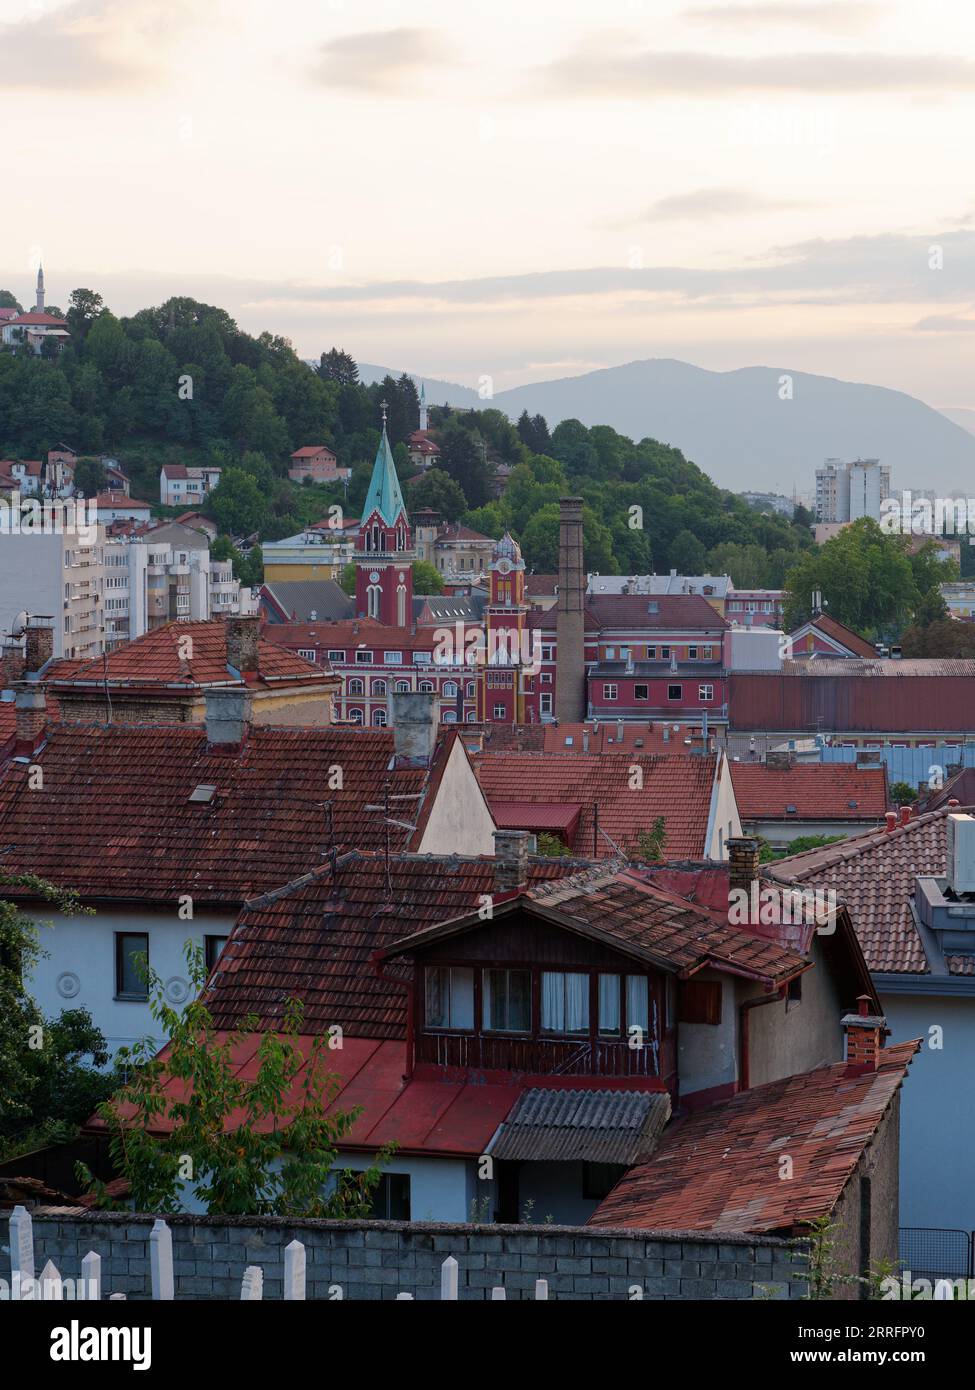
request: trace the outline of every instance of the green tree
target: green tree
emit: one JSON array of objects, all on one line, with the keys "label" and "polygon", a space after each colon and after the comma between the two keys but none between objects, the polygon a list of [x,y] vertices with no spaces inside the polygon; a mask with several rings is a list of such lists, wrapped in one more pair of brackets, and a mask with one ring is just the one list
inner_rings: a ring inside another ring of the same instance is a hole
[{"label": "green tree", "polygon": [[908,783],[899,781],[891,784],[889,791],[891,800],[896,806],[912,805],[917,799],[917,790]]},{"label": "green tree", "polygon": [[13,308],[19,313],[23,312],[23,307],[18,299],[8,290],[0,290],[0,308]]},{"label": "green tree", "polygon": [[469,507],[478,507],[489,501],[492,471],[487,462],[486,446],[480,435],[465,427],[458,416],[453,416],[438,429],[437,438],[441,451],[438,464],[453,480],[462,491]]},{"label": "green tree", "polygon": [[317,371],[322,378],[336,383],[341,386],[357,386],[359,382],[358,366],[352,356],[344,351],[333,347],[326,353],[322,353]]},{"label": "green tree", "polygon": [[554,834],[546,832],[540,832],[537,836],[537,854],[546,857],[562,857],[571,855],[570,849]]},{"label": "green tree", "polygon": [[260,529],[267,516],[267,506],[256,479],[250,474],[239,468],[230,468],[223,472],[220,483],[209,496],[208,508],[222,531],[234,536],[247,536]]},{"label": "green tree", "polygon": [[413,592],[418,595],[436,595],[443,593],[444,587],[442,578],[433,565],[423,560],[415,560],[412,565],[413,575]]},{"label": "green tree", "polygon": [[639,832],[630,853],[630,857],[639,862],[647,863],[658,862],[664,858],[667,838],[665,817],[659,815],[654,821],[652,827]]},{"label": "green tree", "polygon": [[86,288],[79,288],[71,291],[66,318],[68,328],[72,335],[82,339],[86,337],[92,324],[104,310],[104,302],[102,296]]},{"label": "green tree", "polygon": [[820,592],[829,614],[863,636],[898,629],[918,598],[911,565],[906,554],[903,537],[885,535],[873,519],[862,518],[843,529],[836,537],[814,551],[808,552],[788,576],[785,620],[788,628],[793,628],[810,616],[812,592]]},{"label": "green tree", "polygon": [[903,656],[913,658],[937,658],[962,659],[975,657],[975,624],[949,619],[933,621],[924,626],[912,626],[904,632],[901,642]]},{"label": "green tree", "polygon": [[452,521],[458,520],[467,509],[467,502],[463,491],[442,468],[431,468],[411,487],[409,505],[412,513],[424,506],[439,513],[445,520]]},{"label": "green tree", "polygon": [[702,542],[690,530],[682,530],[677,534],[669,549],[670,567],[682,575],[698,575],[703,573],[707,564],[707,553]]},{"label": "green tree", "polygon": [[104,490],[106,482],[105,467],[100,458],[80,458],[76,464],[74,474],[74,484],[76,491],[82,493],[87,497],[93,497]]},{"label": "green tree", "polygon": [[[166,1002],[163,980],[146,965],[151,1013],[168,1043],[163,1057],[150,1038],[119,1053],[119,1064],[131,1073],[127,1084],[97,1108],[110,1136],[109,1147],[117,1171],[128,1180],[136,1211],[167,1213],[179,1211],[189,1190],[211,1215],[270,1215],[347,1218],[367,1215],[390,1149],[382,1150],[375,1165],[360,1174],[334,1169],[338,1146],[349,1134],[362,1109],[329,1110],[342,1085],[328,1067],[328,1040],[320,1037],[299,1048],[303,1007],[294,999],[286,1001],[281,1031],[260,1033],[256,1018],[248,1017],[230,1035],[219,1034],[206,1004],[199,996],[207,977],[202,950],[187,942],[186,958],[196,998],[180,1012]],[[81,1164],[78,1171],[101,1206],[110,1204],[104,1186]],[[239,1068],[239,1052],[260,1034],[247,1071]]]}]

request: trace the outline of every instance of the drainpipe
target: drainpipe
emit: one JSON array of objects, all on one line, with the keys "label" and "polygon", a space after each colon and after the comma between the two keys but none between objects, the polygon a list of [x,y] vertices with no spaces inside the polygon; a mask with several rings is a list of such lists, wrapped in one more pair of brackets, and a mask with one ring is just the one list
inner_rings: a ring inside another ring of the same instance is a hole
[{"label": "drainpipe", "polygon": [[783,999],[785,994],[785,985],[776,991],[766,996],[744,1001],[740,1006],[739,1012],[740,1024],[740,1072],[739,1091],[750,1090],[749,1033],[749,1016],[751,1010]]}]

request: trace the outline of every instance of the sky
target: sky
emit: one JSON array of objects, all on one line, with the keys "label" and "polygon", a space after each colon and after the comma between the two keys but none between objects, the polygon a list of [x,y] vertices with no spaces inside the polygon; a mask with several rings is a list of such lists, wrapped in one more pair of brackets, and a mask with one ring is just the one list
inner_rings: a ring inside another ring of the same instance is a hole
[{"label": "sky", "polygon": [[307,358],[338,345],[362,360],[473,385],[487,375],[498,389],[649,357],[677,357],[717,371],[762,364],[896,387],[939,407],[975,408],[975,7],[967,0],[598,0],[56,0],[0,0],[0,139],[6,194],[0,232],[0,284],[31,304],[36,261],[43,259],[49,302],[64,306],[72,287],[93,287],[119,315],[182,293],[225,307],[247,331],[282,333]]}]

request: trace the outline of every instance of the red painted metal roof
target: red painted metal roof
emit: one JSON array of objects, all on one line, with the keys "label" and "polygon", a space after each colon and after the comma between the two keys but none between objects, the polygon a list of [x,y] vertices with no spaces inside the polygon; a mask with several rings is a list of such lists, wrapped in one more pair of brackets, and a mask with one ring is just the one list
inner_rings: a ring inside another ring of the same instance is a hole
[{"label": "red painted metal roof", "polygon": [[491,811],[498,827],[504,829],[523,829],[535,831],[554,830],[564,830],[571,838],[582,810],[582,806],[570,804],[555,804],[527,801],[502,801],[491,799]]}]

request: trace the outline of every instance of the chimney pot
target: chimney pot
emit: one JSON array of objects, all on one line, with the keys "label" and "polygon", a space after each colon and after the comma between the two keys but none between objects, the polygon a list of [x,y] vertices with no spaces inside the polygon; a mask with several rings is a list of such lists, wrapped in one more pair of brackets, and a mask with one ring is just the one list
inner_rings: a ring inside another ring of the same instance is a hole
[{"label": "chimney pot", "polygon": [[896,829],[898,820],[897,813],[893,811],[885,812],[886,828],[887,833],[891,833]]},{"label": "chimney pot", "polygon": [[950,798],[947,804],[951,807],[957,807],[960,803],[957,798]]},{"label": "chimney pot", "polygon": [[857,1013],[845,1015],[841,1021],[845,1031],[847,1050],[847,1072],[852,1075],[874,1072],[878,1069],[883,1039],[887,1031],[886,1020],[883,1016],[871,1014],[874,1001],[866,994],[857,997]]},{"label": "chimney pot", "polygon": [[226,623],[227,664],[243,675],[258,672],[258,642],[260,630],[260,616],[255,614],[241,615],[228,616]]},{"label": "chimney pot", "polygon": [[901,825],[905,825],[911,820],[912,812],[910,805],[904,805],[900,807],[900,812],[899,817]]},{"label": "chimney pot", "polygon": [[523,830],[496,830],[494,834],[495,848],[495,867],[494,884],[496,893],[504,893],[526,887],[528,882],[528,865],[530,834]]},{"label": "chimney pot", "polygon": [[251,716],[251,698],[247,692],[239,689],[210,689],[205,692],[205,721],[208,744],[214,748],[232,753],[240,747],[246,736]]}]

